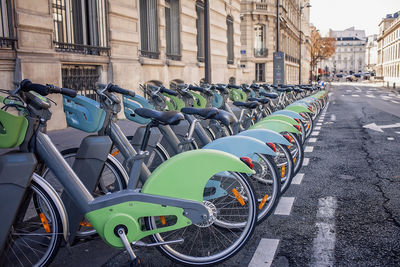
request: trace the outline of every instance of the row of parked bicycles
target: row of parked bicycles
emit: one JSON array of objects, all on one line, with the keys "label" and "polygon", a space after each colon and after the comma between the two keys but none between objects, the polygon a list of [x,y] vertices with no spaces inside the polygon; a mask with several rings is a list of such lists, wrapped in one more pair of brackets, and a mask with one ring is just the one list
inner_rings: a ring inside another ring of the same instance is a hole
[{"label": "row of parked bicycles", "polygon": [[[131,246],[157,247],[169,259],[185,265],[213,265],[228,259],[240,250],[250,238],[256,225],[267,219],[301,167],[304,157],[303,145],[313,129],[313,121],[327,103],[327,90],[317,85],[292,86],[259,84],[244,85],[222,84],[203,85],[176,84],[168,89],[161,85],[150,84],[140,85],[144,97],[113,84],[97,84],[96,100],[77,94],[75,90],[49,85],[36,84],[26,79],[19,83],[13,91],[2,90],[0,117],[0,148],[19,148],[0,156],[0,262],[0,266],[44,266],[50,263],[61,246],[85,242],[87,236],[99,235],[109,246],[127,250],[133,265],[139,265],[140,261]],[[46,133],[46,126],[52,115],[49,94],[62,94],[67,125],[91,134],[84,138],[79,147],[59,151]],[[133,121],[131,135],[124,134],[117,122],[122,109],[127,120]]]}]

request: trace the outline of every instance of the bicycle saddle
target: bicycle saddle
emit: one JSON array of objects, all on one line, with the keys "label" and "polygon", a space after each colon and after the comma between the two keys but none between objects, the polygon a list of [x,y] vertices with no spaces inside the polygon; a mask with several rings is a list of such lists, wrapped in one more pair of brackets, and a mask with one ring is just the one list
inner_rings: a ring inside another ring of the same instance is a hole
[{"label": "bicycle saddle", "polygon": [[267,98],[259,98],[251,97],[246,100],[252,101],[256,101],[262,104],[267,104],[270,100]]},{"label": "bicycle saddle", "polygon": [[228,127],[232,124],[235,120],[234,116],[230,113],[224,110],[218,110],[218,113],[214,115],[211,119],[212,119],[216,120],[220,122],[224,125]]},{"label": "bicycle saddle", "polygon": [[165,125],[177,125],[181,120],[185,120],[183,114],[177,111],[159,111],[151,109],[143,108],[138,108],[134,110],[136,114],[142,117],[155,120]]},{"label": "bicycle saddle", "polygon": [[238,107],[244,107],[250,109],[256,109],[254,108],[258,107],[259,103],[255,101],[251,102],[246,102],[234,101],[233,104]]},{"label": "bicycle saddle", "polygon": [[273,99],[274,99],[278,98],[278,94],[274,93],[270,93],[260,92],[260,95],[263,96]]},{"label": "bicycle saddle", "polygon": [[198,108],[190,107],[186,107],[181,109],[181,112],[190,115],[197,115],[205,119],[210,119],[210,118],[218,113],[218,109],[214,107],[210,108]]}]

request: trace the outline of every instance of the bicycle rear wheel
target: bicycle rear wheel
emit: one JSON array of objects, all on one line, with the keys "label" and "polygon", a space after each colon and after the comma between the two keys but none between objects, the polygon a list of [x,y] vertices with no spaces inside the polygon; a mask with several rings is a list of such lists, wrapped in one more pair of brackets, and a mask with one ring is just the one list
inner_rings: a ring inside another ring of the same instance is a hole
[{"label": "bicycle rear wheel", "polygon": [[[184,238],[184,244],[165,245],[158,248],[163,254],[172,260],[182,264],[196,266],[217,264],[231,257],[239,251],[246,243],[251,236],[255,226],[257,218],[257,201],[251,185],[245,176],[241,174],[228,172],[223,172],[212,177],[208,182],[215,186],[215,192],[210,185],[205,188],[203,204],[208,208],[211,216],[209,221],[198,225],[194,224],[184,228],[164,233],[156,234],[151,236],[154,242],[162,242]],[[162,220],[157,217],[152,217],[146,219],[146,225],[150,230],[166,225],[161,225]]]},{"label": "bicycle rear wheel", "polygon": [[63,227],[60,214],[48,191],[33,180],[26,192],[25,197],[17,213],[16,219],[11,228],[5,244],[4,249],[0,255],[0,266],[45,266],[49,264],[57,253],[58,249],[63,238]]}]

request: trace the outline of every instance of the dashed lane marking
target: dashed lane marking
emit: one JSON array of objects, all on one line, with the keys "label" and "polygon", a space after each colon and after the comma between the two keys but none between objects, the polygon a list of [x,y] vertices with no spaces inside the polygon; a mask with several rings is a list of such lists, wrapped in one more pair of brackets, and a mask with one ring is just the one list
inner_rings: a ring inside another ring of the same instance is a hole
[{"label": "dashed lane marking", "polygon": [[321,126],[317,126],[313,129],[316,130],[321,130]]},{"label": "dashed lane marking", "polygon": [[312,146],[306,146],[304,150],[304,152],[310,153],[313,152],[314,147]]},{"label": "dashed lane marking", "polygon": [[392,141],[395,139],[392,137],[388,137],[387,140]]},{"label": "dashed lane marking", "polygon": [[300,185],[303,179],[304,175],[304,173],[298,173],[293,179],[291,184],[293,184]]},{"label": "dashed lane marking", "polygon": [[315,124],[318,126],[322,126],[322,123],[319,122]]},{"label": "dashed lane marking", "polygon": [[311,143],[315,143],[317,140],[317,138],[309,138],[308,142]]},{"label": "dashed lane marking", "polygon": [[399,104],[399,102],[394,100],[389,100],[393,103]]},{"label": "dashed lane marking", "polygon": [[400,134],[400,132],[395,132],[396,134]]},{"label": "dashed lane marking", "polygon": [[356,97],[361,97],[358,95],[354,94],[351,96]]},{"label": "dashed lane marking", "polygon": [[308,166],[310,161],[310,158],[304,158],[303,163],[302,167],[303,166]]},{"label": "dashed lane marking", "polygon": [[372,98],[376,98],[374,97],[376,96],[372,95],[367,94],[366,97]]},{"label": "dashed lane marking", "polygon": [[336,121],[336,115],[335,114],[331,114],[330,120],[332,121]]},{"label": "dashed lane marking", "polygon": [[295,197],[281,197],[281,198],[278,203],[276,209],[274,213],[276,215],[286,215],[286,216],[290,215],[291,210],[295,199]]},{"label": "dashed lane marking", "polygon": [[319,131],[314,131],[310,134],[313,136],[318,136],[319,135]]},{"label": "dashed lane marking", "polygon": [[273,260],[275,256],[275,254],[279,244],[279,240],[277,239],[270,239],[262,238],[248,266],[251,267],[258,267],[260,266],[267,267],[271,266]]},{"label": "dashed lane marking", "polygon": [[324,198],[319,198],[319,208],[317,214],[317,220],[316,225],[317,231],[317,235],[313,242],[313,253],[310,266],[314,267],[327,266],[334,266],[334,252],[336,240],[335,217],[335,211],[337,207],[337,203],[336,198],[332,197],[328,197]]}]

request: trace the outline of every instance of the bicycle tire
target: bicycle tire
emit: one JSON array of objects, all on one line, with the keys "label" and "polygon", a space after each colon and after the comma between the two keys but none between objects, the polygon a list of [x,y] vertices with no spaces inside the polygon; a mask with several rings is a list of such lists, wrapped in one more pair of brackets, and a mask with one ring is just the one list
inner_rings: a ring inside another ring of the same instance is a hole
[{"label": "bicycle tire", "polygon": [[[243,199],[247,201],[248,204],[240,207],[246,207],[247,213],[244,212],[246,219],[241,221],[242,227],[237,227],[233,228],[221,226],[223,212],[219,213],[213,213],[216,220],[205,225],[191,225],[185,228],[163,233],[152,235],[151,238],[154,242],[163,242],[169,239],[174,240],[182,237],[186,240],[184,244],[179,244],[159,246],[158,249],[162,254],[172,260],[181,264],[194,266],[215,265],[235,255],[247,242],[250,238],[254,230],[257,219],[257,203],[255,194],[250,183],[246,177],[242,174],[235,173],[235,189],[237,185],[241,187]],[[213,202],[205,202],[207,206],[210,206],[210,212],[220,204],[225,206],[231,203],[235,208],[236,214],[239,205],[233,201],[235,196],[230,194],[217,199]],[[225,239],[228,235],[237,237],[233,243],[224,249],[221,239],[216,243],[216,236],[222,233]],[[157,228],[157,218],[150,217],[146,219],[146,226],[149,230]],[[199,248],[193,250],[193,245],[202,243]],[[195,235],[185,239],[188,236],[195,234]],[[229,202],[222,202],[227,200]],[[219,220],[221,221],[215,224]]]},{"label": "bicycle tire", "polygon": [[[3,250],[0,256],[0,266],[46,266],[51,263],[57,253],[63,237],[62,231],[63,227],[60,213],[46,189],[34,181],[32,181],[26,192],[25,197],[17,213],[16,219],[12,225]],[[45,252],[41,252],[46,248]]]},{"label": "bicycle tire", "polygon": [[[280,166],[281,163],[277,164],[278,170],[278,174],[281,173],[281,196],[285,193],[291,184],[294,176],[294,167],[293,158],[287,146],[280,144],[275,144],[277,149],[277,154],[282,153],[285,155],[286,161],[282,163],[285,165],[285,170],[282,169],[284,168]],[[277,159],[274,158],[276,163]],[[282,175],[283,171],[285,175]]]}]

